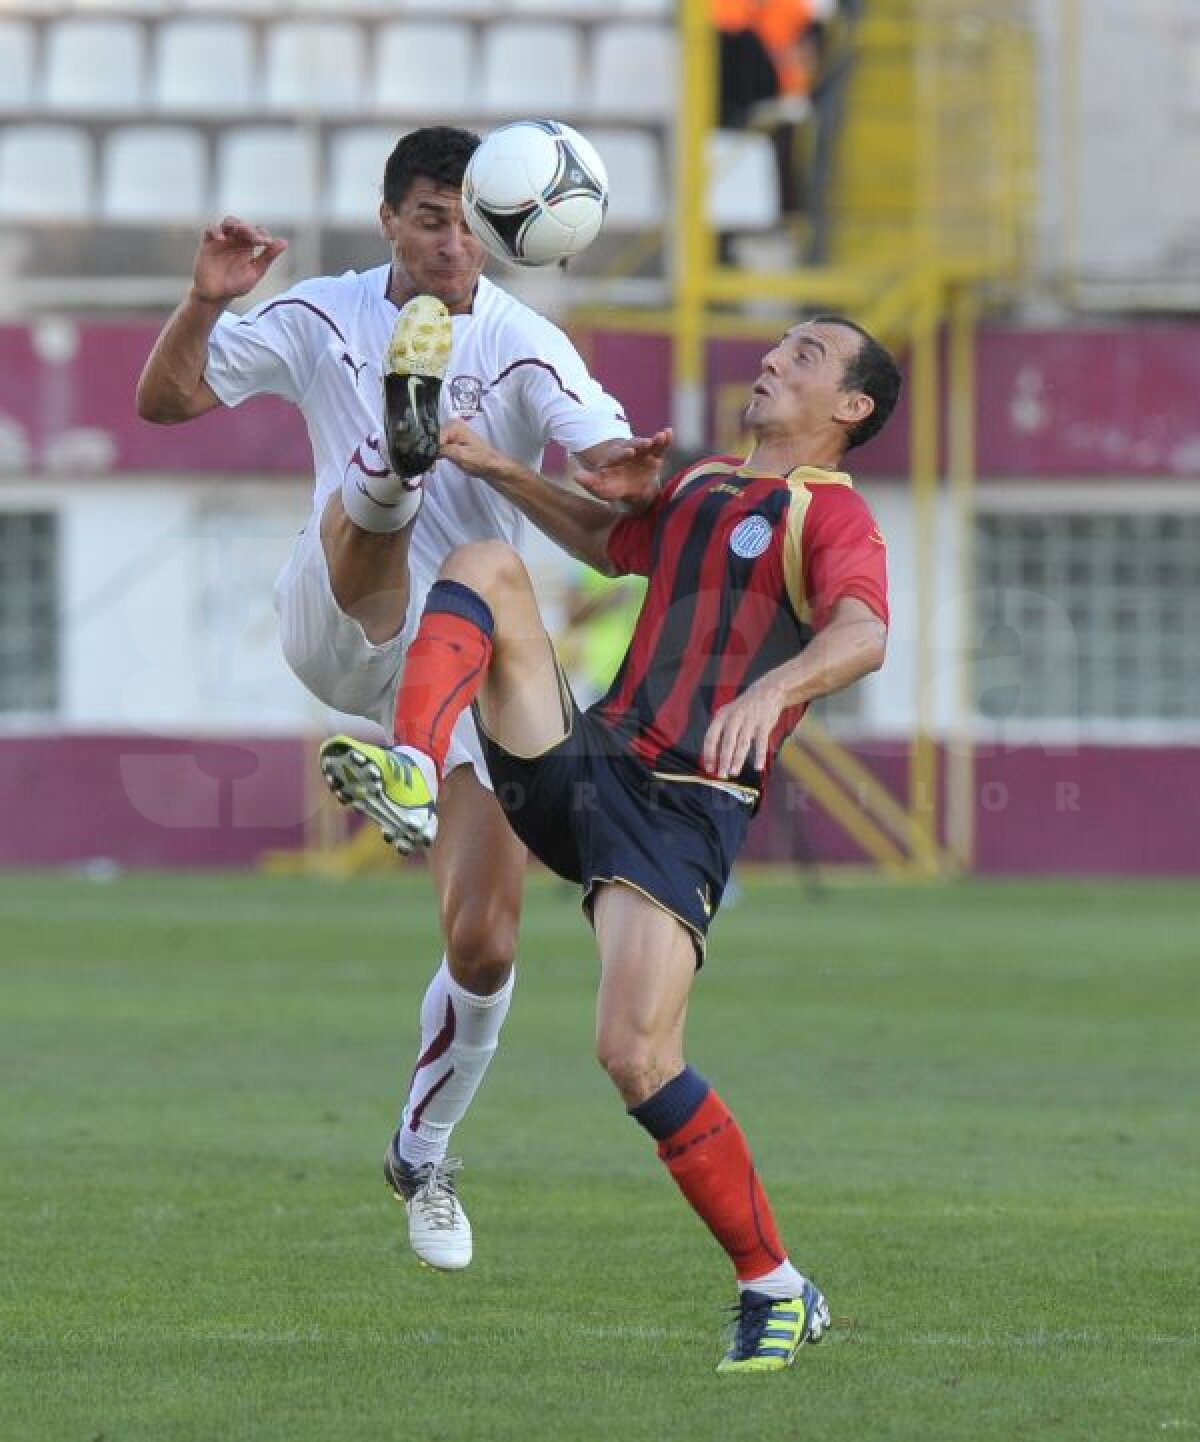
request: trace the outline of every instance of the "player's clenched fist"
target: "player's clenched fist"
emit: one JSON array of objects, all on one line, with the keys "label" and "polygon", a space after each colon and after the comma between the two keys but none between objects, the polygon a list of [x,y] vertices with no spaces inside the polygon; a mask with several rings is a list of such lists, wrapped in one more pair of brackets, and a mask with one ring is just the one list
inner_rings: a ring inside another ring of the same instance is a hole
[{"label": "player's clenched fist", "polygon": [[468,474],[485,480],[511,466],[508,458],[498,452],[481,436],[462,421],[450,421],[442,426],[440,434],[440,454]]},{"label": "player's clenched fist", "polygon": [[266,230],[230,216],[204,230],[194,261],[192,293],[195,299],[214,304],[221,304],[250,292],[258,283],[269,267],[287,247],[287,241],[273,236]]}]

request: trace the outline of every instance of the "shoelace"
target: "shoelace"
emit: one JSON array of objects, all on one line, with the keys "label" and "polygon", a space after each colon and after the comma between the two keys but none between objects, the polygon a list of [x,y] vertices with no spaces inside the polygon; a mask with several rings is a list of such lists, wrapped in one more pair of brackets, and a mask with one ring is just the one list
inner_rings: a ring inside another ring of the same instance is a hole
[{"label": "shoelace", "polygon": [[777,1303],[777,1299],[770,1298],[752,1302],[740,1301],[728,1309],[733,1315],[734,1329],[731,1350],[737,1357],[742,1358],[752,1355],[765,1332],[773,1308]]},{"label": "shoelace", "polygon": [[439,1162],[427,1162],[414,1170],[419,1183],[411,1199],[412,1203],[420,1206],[422,1213],[432,1227],[440,1229],[451,1229],[455,1227],[458,1208],[454,1178],[454,1174],[460,1170],[463,1164],[461,1158],[446,1158]]}]

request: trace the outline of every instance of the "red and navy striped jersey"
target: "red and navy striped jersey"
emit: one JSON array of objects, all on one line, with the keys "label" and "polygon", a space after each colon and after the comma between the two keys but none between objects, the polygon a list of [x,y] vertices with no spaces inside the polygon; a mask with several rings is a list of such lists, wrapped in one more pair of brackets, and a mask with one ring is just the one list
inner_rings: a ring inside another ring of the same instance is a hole
[{"label": "red and navy striped jersey", "polygon": [[[617,522],[610,535],[607,553],[618,572],[648,576],[648,590],[626,656],[609,692],[592,709],[656,774],[690,779],[702,777],[701,746],[714,713],[768,672],[796,656],[827,622],[836,600],[852,595],[887,623],[886,548],[870,510],[843,473],[802,466],[783,477],[753,471],[734,458],[714,456],[674,476],[648,510]],[[785,710],[771,736],[770,759],[801,718],[803,705]],[[748,763],[736,782],[758,793],[764,778]]]}]

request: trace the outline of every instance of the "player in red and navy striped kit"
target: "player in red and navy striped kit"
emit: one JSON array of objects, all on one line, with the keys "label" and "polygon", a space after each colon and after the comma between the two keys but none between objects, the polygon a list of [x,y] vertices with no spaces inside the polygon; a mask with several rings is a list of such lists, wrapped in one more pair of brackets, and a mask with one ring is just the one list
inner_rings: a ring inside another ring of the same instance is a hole
[{"label": "player in red and navy striped kit", "polygon": [[[650,509],[615,526],[607,550],[616,572],[647,575],[651,582],[638,626],[620,672],[596,713],[626,738],[632,751],[657,773],[703,773],[702,743],[713,715],[763,675],[797,655],[826,624],[834,601],[856,595],[882,620],[888,619],[883,542],[869,511],[845,475],[810,466],[795,468],[787,477],[759,474],[737,459],[718,457],[699,462],[669,482]],[[783,711],[768,742],[772,755],[803,715],[803,703]],[[761,778],[750,764],[742,781],[755,790]]]},{"label": "player in red and navy striped kit", "polygon": [[630,442],[622,460],[581,480],[594,496],[634,506],[631,515],[563,490],[494,451],[462,423],[443,429],[443,453],[502,492],[559,543],[599,569],[648,575],[649,588],[626,658],[607,696],[583,713],[575,706],[542,626],[532,585],[516,553],[499,541],[470,544],[451,554],[428,598],[397,701],[394,749],[387,751],[338,736],[323,747],[323,767],[335,792],[373,817],[402,849],[433,837],[440,767],[458,714],[472,702],[497,796],[517,833],[546,864],[581,884],[602,960],[597,1017],[597,1053],[635,1119],[650,1133],[671,1176],[734,1263],[740,1293],[737,1330],[719,1371],[770,1371],[789,1364],[803,1341],[819,1341],[830,1321],[825,1298],[787,1256],[740,1127],[710,1085],[684,1062],[686,1003],[708,929],[775,753],[810,701],[850,683],[882,664],[888,622],[885,547],[870,511],[839,467],[844,451],[876,434],[894,408],[900,377],[888,353],[850,321],[826,316],[792,328],[765,357],[744,415],[754,446],[746,461],[721,457],[700,461],[657,490],[657,472],[671,433]]}]

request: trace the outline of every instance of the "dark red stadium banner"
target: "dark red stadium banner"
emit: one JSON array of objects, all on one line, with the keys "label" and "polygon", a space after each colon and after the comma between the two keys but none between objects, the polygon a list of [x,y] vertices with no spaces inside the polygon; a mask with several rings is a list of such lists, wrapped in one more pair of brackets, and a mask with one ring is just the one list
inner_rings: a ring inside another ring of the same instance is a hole
[{"label": "dark red stadium banner", "polygon": [[[269,851],[299,849],[314,805],[312,745],[295,738],[195,739],[130,734],[72,735],[68,746],[55,736],[0,738],[0,867],[88,866],[108,870],[116,867],[247,866],[259,863]],[[977,872],[986,875],[1200,876],[1195,817],[1200,787],[1200,747],[1085,747],[1054,751],[1030,746],[979,755],[976,776]],[[781,770],[750,833],[744,859],[807,865],[861,863],[867,860],[849,837]],[[902,743],[875,743],[858,756],[900,796],[904,793],[908,760]],[[38,805],[26,804],[36,790]]]},{"label": "dark red stadium banner", "polygon": [[[989,327],[979,334],[979,472],[986,478],[1055,479],[1115,477],[1200,478],[1200,321],[1172,323],[1115,325],[1055,331]],[[158,327],[147,323],[54,323],[0,326],[0,470],[10,473],[304,475],[308,469],[307,438],[297,415],[283,403],[266,399],[177,428],[152,427],[136,418],[133,401],[135,380]],[[663,336],[596,330],[582,338],[596,374],[626,405],[637,430],[653,430],[669,418],[669,345]],[[740,390],[755,373],[763,344],[721,340],[712,344],[710,363],[710,419],[715,429],[726,429]],[[903,407],[887,433],[857,459],[856,469],[864,475],[902,477],[907,469],[907,410]]]}]

